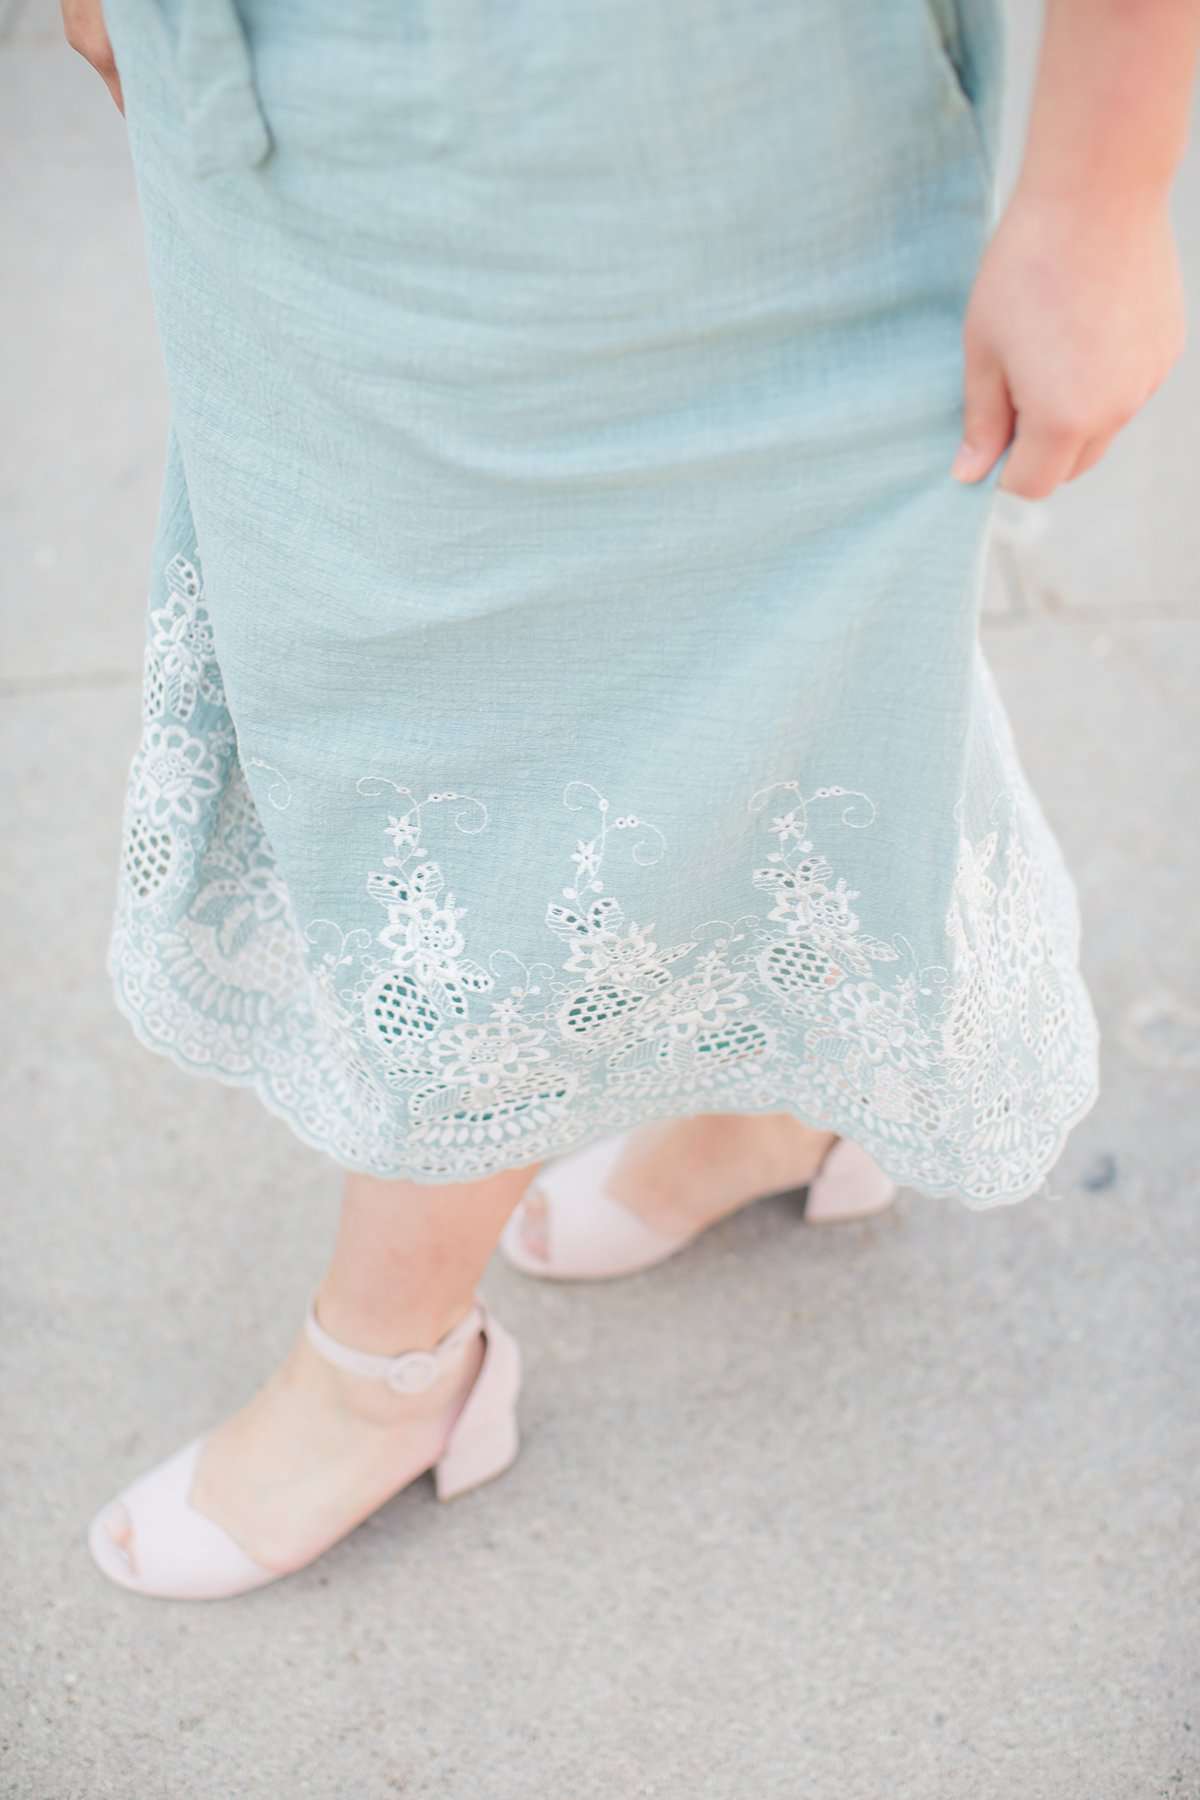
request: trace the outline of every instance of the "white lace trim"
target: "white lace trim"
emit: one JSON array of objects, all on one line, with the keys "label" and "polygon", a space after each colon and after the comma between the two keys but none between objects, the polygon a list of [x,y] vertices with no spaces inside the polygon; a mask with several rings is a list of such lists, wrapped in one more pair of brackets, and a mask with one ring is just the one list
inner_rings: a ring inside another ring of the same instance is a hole
[{"label": "white lace trim", "polygon": [[[563,854],[571,876],[544,908],[545,961],[469,944],[469,923],[451,888],[455,840],[489,828],[483,802],[450,790],[418,794],[376,774],[353,783],[360,800],[380,806],[381,854],[353,918],[296,920],[238,758],[195,563],[177,557],[167,571],[168,603],[150,614],[144,734],[130,772],[121,873],[109,960],[117,1001],[143,1041],[184,1066],[251,1086],[305,1140],[349,1167],[431,1183],[470,1178],[552,1155],[642,1120],[714,1110],[785,1111],[859,1141],[896,1181],[980,1207],[1023,1199],[1037,1189],[1096,1092],[1096,1020],[1076,967],[1078,924],[1070,886],[1057,879],[1056,851],[1014,765],[992,829],[975,842],[963,837],[946,921],[946,963],[918,967],[906,943],[868,931],[832,850],[841,833],[870,829],[876,809],[865,793],[779,781],[748,795],[748,810],[762,821],[763,851],[746,873],[747,909],[736,920],[699,922],[683,941],[660,946],[608,887],[618,839],[636,866],[670,865],[662,831],[578,779],[565,786],[563,825],[582,814],[586,829]],[[294,793],[287,773],[255,757],[268,805],[286,812]],[[438,859],[428,846],[435,831],[449,843]]]}]

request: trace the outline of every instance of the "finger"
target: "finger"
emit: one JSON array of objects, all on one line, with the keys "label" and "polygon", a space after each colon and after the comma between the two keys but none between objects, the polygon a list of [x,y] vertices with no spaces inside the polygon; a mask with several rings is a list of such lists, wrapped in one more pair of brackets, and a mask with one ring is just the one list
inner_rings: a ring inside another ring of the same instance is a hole
[{"label": "finger", "polygon": [[964,392],[962,438],[951,467],[952,475],[963,482],[979,481],[991,468],[1011,442],[1015,413],[1002,365],[990,352],[976,345],[969,336],[964,336]]},{"label": "finger", "polygon": [[1097,435],[1085,441],[1074,465],[1064,479],[1068,481],[1075,480],[1098,462],[1107,451],[1117,433],[1115,429],[1110,432]]},{"label": "finger", "polygon": [[1042,499],[1048,497],[1074,467],[1084,441],[1079,433],[1059,427],[1042,427],[1024,424],[1018,415],[1014,443],[998,486],[999,490],[1012,493],[1027,499]]}]

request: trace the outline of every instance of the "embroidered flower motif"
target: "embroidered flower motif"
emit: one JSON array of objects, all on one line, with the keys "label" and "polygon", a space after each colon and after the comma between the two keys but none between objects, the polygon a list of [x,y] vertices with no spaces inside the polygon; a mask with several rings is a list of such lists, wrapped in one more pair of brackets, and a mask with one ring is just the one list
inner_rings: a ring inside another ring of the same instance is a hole
[{"label": "embroidered flower motif", "polygon": [[201,739],[193,736],[181,725],[152,722],[144,732],[139,760],[132,776],[136,804],[155,826],[177,819],[193,825],[199,820],[201,805],[217,793],[219,784],[217,761]]},{"label": "embroidered flower motif", "polygon": [[502,1013],[500,1017],[478,1024],[449,1024],[439,1036],[436,1047],[438,1076],[443,1081],[469,1080],[476,1086],[500,1087],[508,1076],[517,1071],[525,1071],[534,1063],[548,1061],[550,1053],[543,1043],[544,1034]]},{"label": "embroidered flower motif", "polygon": [[894,990],[885,990],[875,983],[843,981],[829,998],[828,1013],[831,1027],[854,1044],[870,1062],[886,1060],[902,1063],[906,1052],[912,1053],[919,1036],[919,1027],[913,1004],[913,983],[903,983]]},{"label": "embroidered flower motif", "polygon": [[[767,917],[785,924],[790,936],[812,948],[815,968],[818,958],[826,974],[815,986],[833,986],[846,970],[866,975],[873,961],[894,961],[899,954],[893,946],[862,933],[860,919],[849,904],[860,897],[842,877],[836,877],[827,857],[815,852],[809,834],[808,808],[818,800],[833,797],[863,801],[870,809],[870,819],[874,818],[874,808],[864,795],[839,789],[821,790],[772,821],[771,830],[780,847],[770,858],[772,865],[754,870],[754,885],[773,896],[775,903]],[[788,783],[789,790],[797,791],[795,783]]]},{"label": "embroidered flower motif", "polygon": [[151,611],[148,649],[156,665],[155,678],[162,683],[162,707],[184,722],[191,720],[198,699],[202,698],[213,706],[223,705],[224,695],[209,616],[201,598],[200,578],[193,564],[177,556],[166,570],[168,594],[163,606]]},{"label": "embroidered flower motif", "polygon": [[650,934],[654,926],[641,927],[633,923],[626,924],[621,907],[611,896],[594,903],[584,915],[554,903],[547,908],[546,921],[550,928],[571,947],[564,968],[567,972],[581,974],[588,983],[618,977],[644,989],[653,989],[670,979],[666,966],[688,954],[695,945],[688,943],[661,952]]}]

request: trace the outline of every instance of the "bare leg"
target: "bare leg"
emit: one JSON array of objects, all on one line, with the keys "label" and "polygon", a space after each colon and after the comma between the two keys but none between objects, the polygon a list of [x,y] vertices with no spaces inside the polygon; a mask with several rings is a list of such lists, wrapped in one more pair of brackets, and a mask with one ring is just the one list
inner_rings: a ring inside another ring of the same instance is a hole
[{"label": "bare leg", "polygon": [[[686,1119],[644,1125],[631,1132],[623,1155],[610,1180],[608,1192],[647,1223],[670,1237],[687,1237],[762,1196],[808,1183],[836,1138],[833,1133],[814,1130],[786,1113],[753,1115],[702,1114]],[[520,1226],[522,1241],[531,1254],[546,1259],[549,1209],[541,1192],[536,1186],[525,1199]]]},{"label": "bare leg", "polygon": [[531,1164],[480,1181],[433,1186],[381,1180],[357,1173],[347,1174],[333,1257],[318,1290],[317,1305],[322,1324],[336,1338],[367,1351],[389,1354],[405,1348],[429,1348],[466,1313],[500,1233],[538,1166]]},{"label": "bare leg", "polygon": [[[190,1500],[264,1566],[283,1571],[300,1565],[334,1542],[436,1460],[454,1418],[475,1379],[483,1352],[478,1336],[428,1392],[408,1396],[334,1368],[316,1353],[301,1332],[281,1366],[242,1409],[208,1435],[198,1464]],[[475,1183],[428,1186],[348,1174],[333,1257],[316,1293],[319,1321],[335,1338],[354,1348],[384,1355],[431,1347],[466,1314],[499,1234],[538,1166],[530,1164]],[[136,1565],[136,1545],[120,1507],[107,1527]]]}]

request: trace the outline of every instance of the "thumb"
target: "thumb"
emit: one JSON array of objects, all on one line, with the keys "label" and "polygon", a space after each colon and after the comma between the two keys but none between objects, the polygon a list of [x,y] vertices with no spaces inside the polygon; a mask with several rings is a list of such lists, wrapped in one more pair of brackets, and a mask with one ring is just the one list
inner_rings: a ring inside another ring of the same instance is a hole
[{"label": "thumb", "polygon": [[965,339],[963,428],[962,437],[950,473],[959,481],[974,482],[987,473],[1009,445],[1014,431],[1015,412],[1002,365],[992,352]]}]

